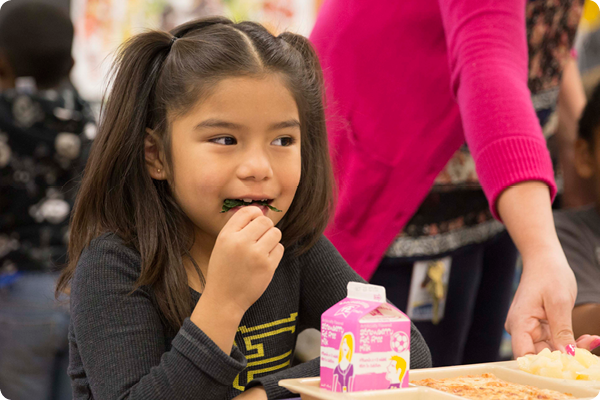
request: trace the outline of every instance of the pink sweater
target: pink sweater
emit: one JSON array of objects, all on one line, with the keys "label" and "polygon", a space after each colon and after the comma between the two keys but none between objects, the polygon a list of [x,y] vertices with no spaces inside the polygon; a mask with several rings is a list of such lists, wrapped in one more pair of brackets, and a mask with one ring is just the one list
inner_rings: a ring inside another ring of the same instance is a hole
[{"label": "pink sweater", "polygon": [[556,191],[549,153],[531,102],[527,82],[528,67],[525,16],[525,0],[400,0],[396,1],[326,0],[310,38],[318,52],[325,73],[330,149],[339,190],[336,212],[326,234],[350,265],[364,278],[369,279],[392,241],[416,210],[428,192],[435,178],[461,144],[466,140],[475,160],[480,181],[496,216],[496,201],[505,188],[521,181],[539,180],[549,184],[551,197]]}]

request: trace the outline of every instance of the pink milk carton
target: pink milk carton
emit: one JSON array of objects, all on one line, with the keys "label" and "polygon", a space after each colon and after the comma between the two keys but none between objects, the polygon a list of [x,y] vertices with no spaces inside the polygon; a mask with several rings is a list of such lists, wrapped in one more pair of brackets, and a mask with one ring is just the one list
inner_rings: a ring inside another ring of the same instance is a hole
[{"label": "pink milk carton", "polygon": [[337,392],[350,392],[408,387],[410,358],[410,334],[411,324],[409,318],[399,310],[386,302],[385,288],[380,286],[352,282],[348,284],[348,296],[322,314],[321,325],[321,358],[320,362],[321,388]]}]

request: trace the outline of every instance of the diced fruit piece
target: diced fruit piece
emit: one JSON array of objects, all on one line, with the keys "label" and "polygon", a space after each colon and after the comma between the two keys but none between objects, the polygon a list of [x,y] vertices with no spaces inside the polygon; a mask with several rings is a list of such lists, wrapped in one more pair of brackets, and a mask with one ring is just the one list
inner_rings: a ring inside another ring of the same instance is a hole
[{"label": "diced fruit piece", "polygon": [[594,364],[598,363],[598,358],[587,350],[580,348],[576,348],[575,353],[575,359],[586,368],[588,368]]},{"label": "diced fruit piece", "polygon": [[563,376],[561,368],[547,367],[544,367],[539,369],[539,374],[546,377],[556,378],[561,379]]},{"label": "diced fruit piece", "polygon": [[517,360],[518,365],[521,370],[527,372],[531,372],[530,366],[531,364],[531,360],[527,357],[518,357]]}]

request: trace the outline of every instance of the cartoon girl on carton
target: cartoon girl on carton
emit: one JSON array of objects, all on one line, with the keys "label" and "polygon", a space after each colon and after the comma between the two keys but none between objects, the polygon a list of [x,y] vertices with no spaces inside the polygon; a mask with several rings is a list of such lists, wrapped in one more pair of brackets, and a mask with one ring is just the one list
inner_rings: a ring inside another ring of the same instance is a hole
[{"label": "cartoon girl on carton", "polygon": [[[349,332],[344,334],[341,341],[339,352],[339,363],[333,373],[332,390],[338,392],[351,392],[353,388],[354,376],[354,367],[351,363],[354,350],[354,339],[352,333]],[[340,386],[338,390],[338,382]]]},{"label": "cartoon girl on carton", "polygon": [[396,388],[401,388],[403,379],[407,369],[407,364],[405,360],[399,356],[396,355],[391,357],[390,362],[387,368],[386,380],[390,381],[390,385],[387,389]]}]

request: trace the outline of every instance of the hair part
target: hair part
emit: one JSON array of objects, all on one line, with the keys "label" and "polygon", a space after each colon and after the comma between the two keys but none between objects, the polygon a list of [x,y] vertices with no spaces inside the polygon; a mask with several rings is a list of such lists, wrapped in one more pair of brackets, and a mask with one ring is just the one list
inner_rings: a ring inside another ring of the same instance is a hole
[{"label": "hair part", "polygon": [[68,76],[73,64],[71,52],[74,30],[73,25],[68,14],[61,9],[47,4],[33,2],[25,3],[18,1],[9,1],[0,8],[0,50],[8,62],[15,77],[31,76],[35,79],[38,87],[49,88],[57,85]]},{"label": "hair part", "polygon": [[[235,23],[219,16],[192,21],[175,28],[171,32],[151,31],[134,36],[120,48],[112,72],[112,89],[102,108],[98,134],[93,145],[72,215],[68,265],[58,283],[57,294],[68,289],[81,253],[94,238],[106,232],[113,232],[141,255],[141,274],[132,291],[145,284],[153,287],[162,313],[172,328],[177,330],[193,310],[183,258],[188,256],[194,239],[192,223],[177,203],[171,189],[173,164],[171,156],[170,121],[189,112],[199,101],[209,95],[219,81],[228,77],[257,76],[273,73],[279,74],[298,105],[301,128],[301,179],[292,204],[278,225],[282,232],[282,244],[295,255],[302,254],[315,244],[326,227],[332,206],[333,181],[328,150],[322,92],[323,80],[317,57],[307,39],[289,32],[275,37],[259,24],[249,22]],[[164,181],[153,180],[146,169],[144,147],[147,127],[152,129],[166,158],[168,180]]]}]

